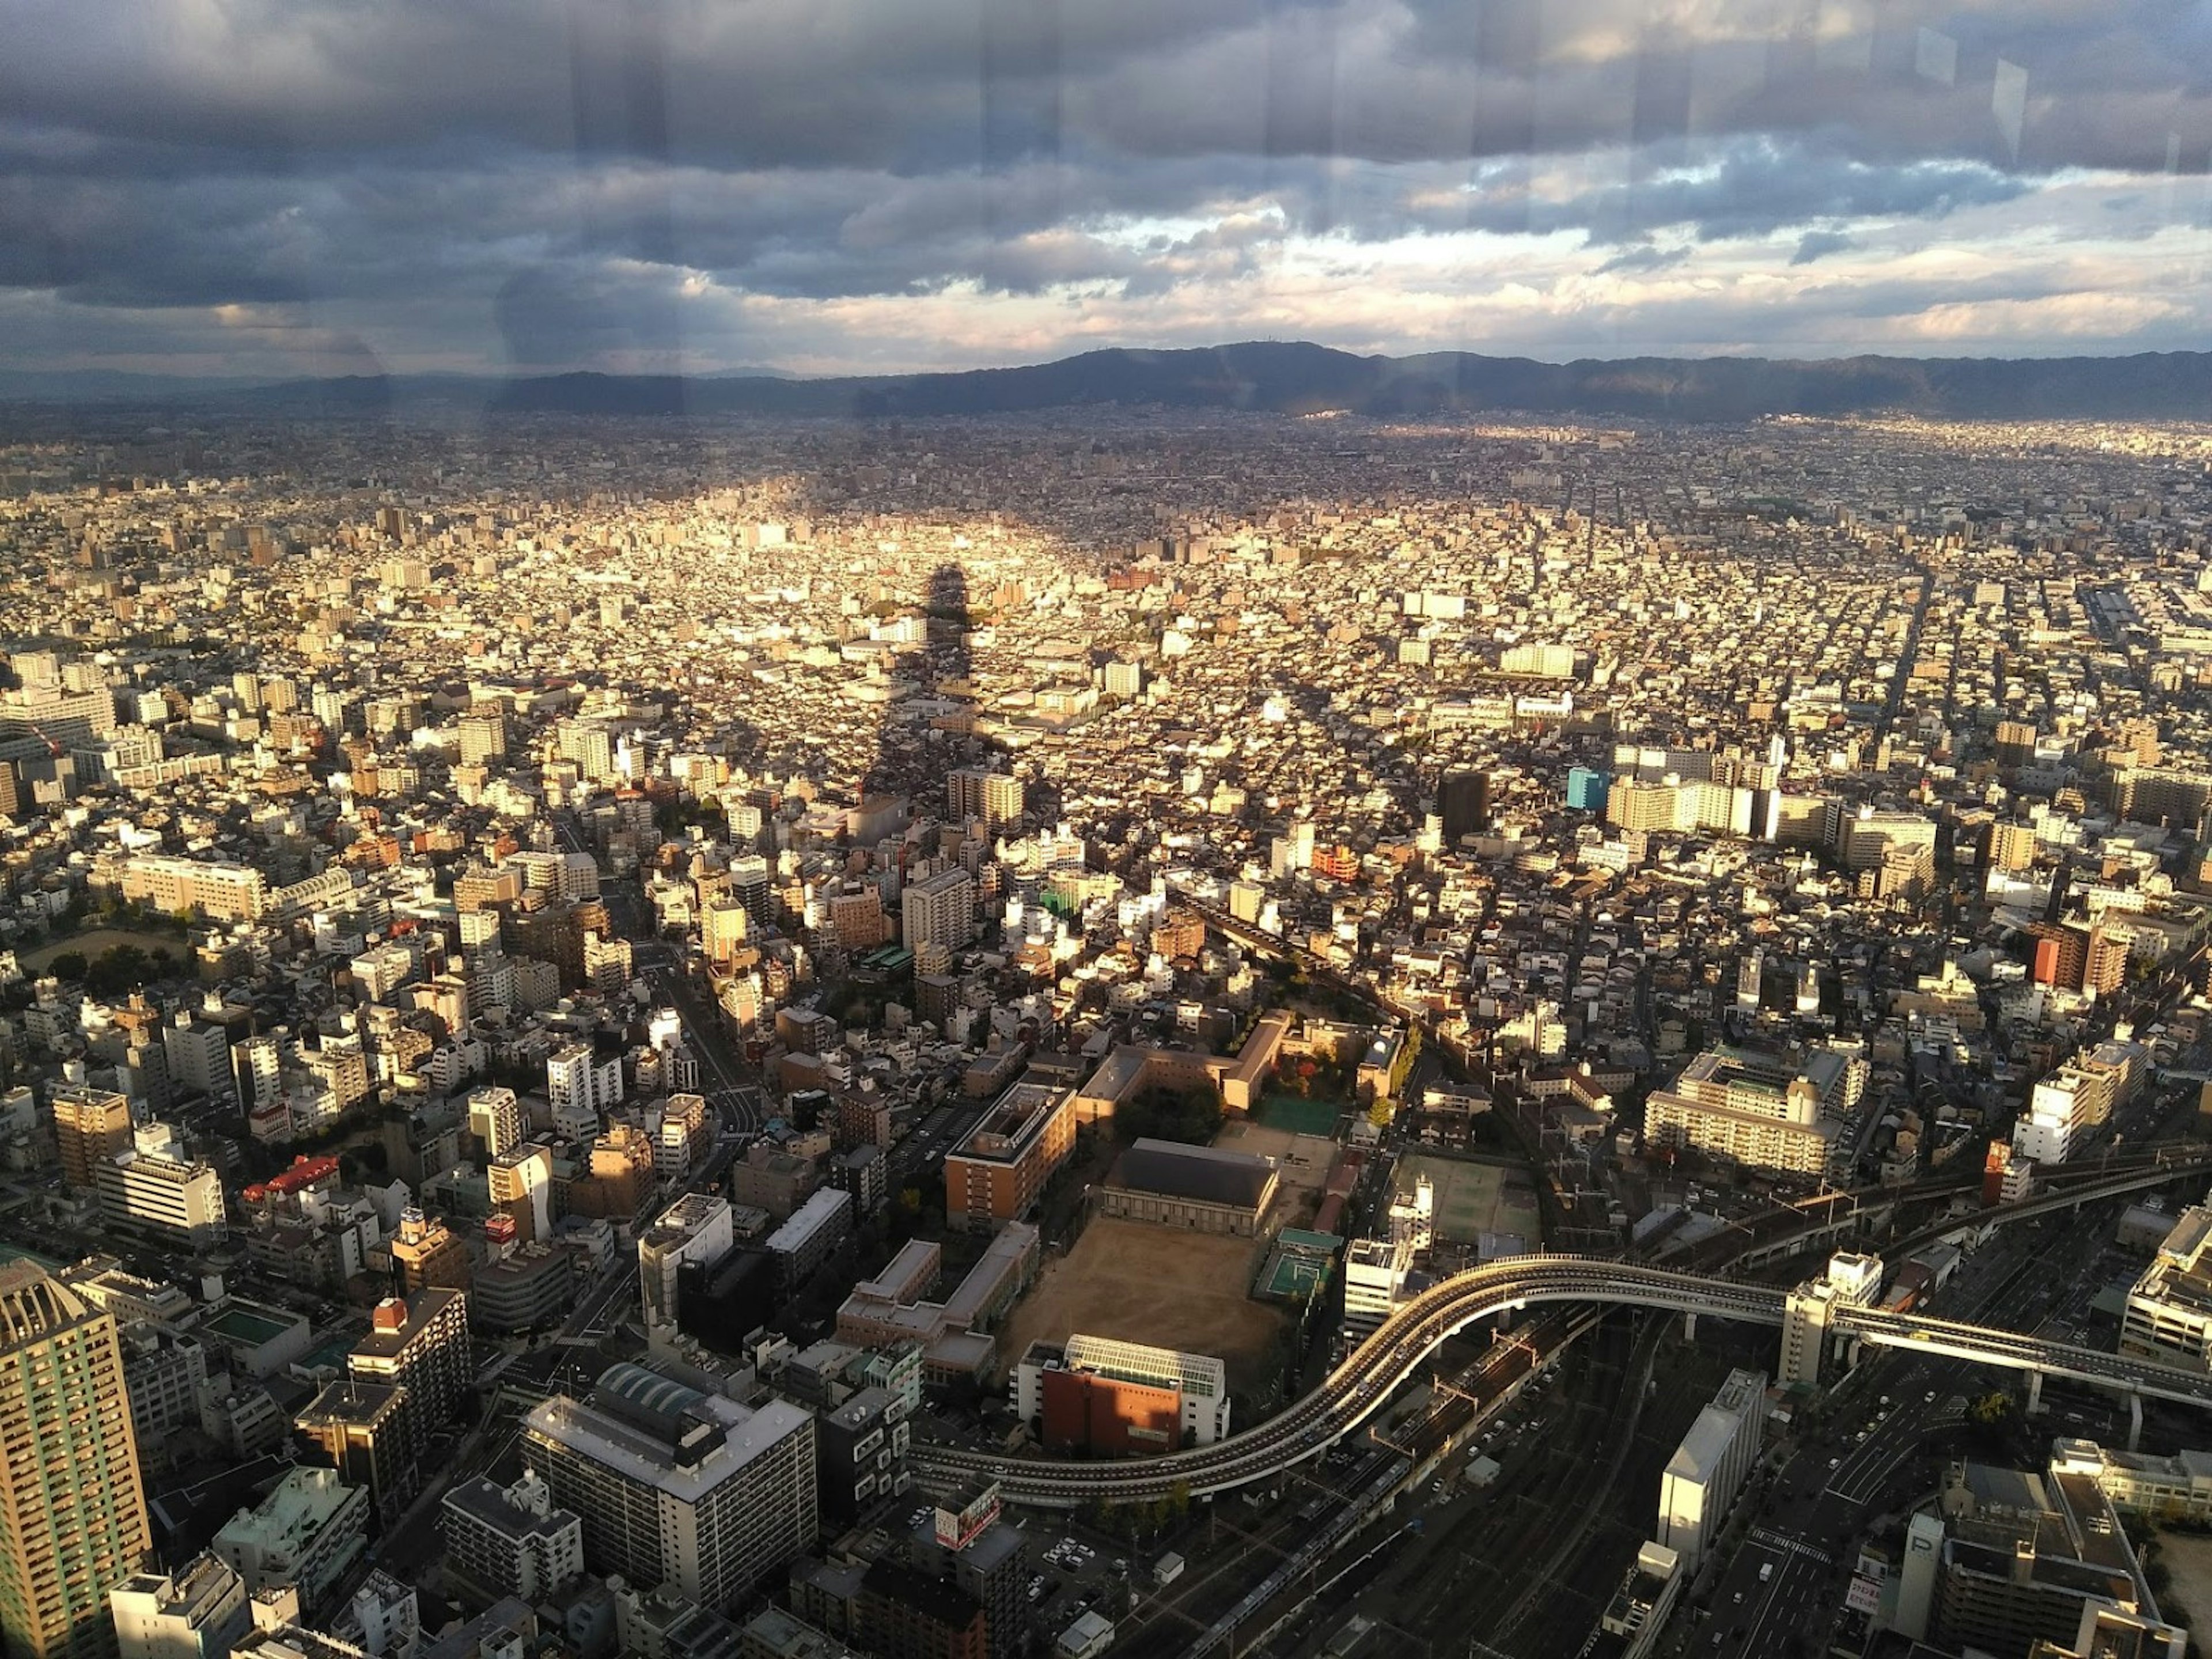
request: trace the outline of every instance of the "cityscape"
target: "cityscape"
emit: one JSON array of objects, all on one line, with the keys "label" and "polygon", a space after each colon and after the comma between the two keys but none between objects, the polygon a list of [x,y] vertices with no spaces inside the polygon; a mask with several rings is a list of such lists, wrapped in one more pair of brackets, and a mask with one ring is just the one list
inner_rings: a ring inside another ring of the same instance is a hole
[{"label": "cityscape", "polygon": [[2212,6],[2134,0],[4,0],[0,46],[0,1659],[2203,1659],[2212,1653]]},{"label": "cityscape", "polygon": [[2185,1654],[2212,1580],[2212,441],[2198,426],[1768,416],[1735,425],[1099,410],[884,422],[513,415],[467,424],[23,407],[0,462],[5,639],[0,1222],[9,1351],[6,1640],[25,1653],[507,1656],[2072,1654]]}]

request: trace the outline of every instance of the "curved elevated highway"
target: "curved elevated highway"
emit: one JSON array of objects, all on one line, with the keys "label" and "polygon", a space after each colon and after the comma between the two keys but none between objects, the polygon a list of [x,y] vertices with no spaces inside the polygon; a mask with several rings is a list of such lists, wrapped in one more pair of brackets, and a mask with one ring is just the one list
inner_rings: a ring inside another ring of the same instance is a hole
[{"label": "curved elevated highway", "polygon": [[[1490,1263],[1439,1283],[1400,1309],[1316,1389],[1272,1419],[1217,1443],[1136,1462],[1103,1462],[1010,1457],[916,1443],[910,1457],[923,1475],[993,1477],[1011,1502],[1072,1508],[1088,1502],[1146,1501],[1181,1492],[1200,1496],[1268,1479],[1323,1451],[1363,1425],[1443,1341],[1475,1322],[1536,1303],[1584,1303],[1644,1308],[1778,1326],[1787,1317],[1787,1291],[1584,1257],[1533,1254]],[[1828,1330],[1878,1345],[1905,1347],[2212,1408],[2212,1375],[2037,1340],[2017,1333],[1870,1310],[1833,1308]]]}]

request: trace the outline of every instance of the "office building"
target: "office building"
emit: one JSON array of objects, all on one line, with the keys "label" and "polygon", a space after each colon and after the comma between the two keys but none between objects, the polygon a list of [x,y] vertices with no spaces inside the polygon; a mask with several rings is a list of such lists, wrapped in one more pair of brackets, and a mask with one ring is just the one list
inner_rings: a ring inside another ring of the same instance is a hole
[{"label": "office building", "polygon": [[1604,1635],[1620,1638],[1620,1647],[1600,1650],[1620,1659],[1642,1659],[1654,1650],[1690,1573],[1674,1550],[1655,1540],[1641,1544],[1637,1559],[1601,1616],[1600,1629]]},{"label": "office building", "polygon": [[210,1165],[188,1158],[173,1127],[155,1121],[135,1130],[132,1146],[99,1166],[96,1174],[100,1210],[107,1224],[150,1232],[188,1249],[220,1241],[226,1231],[227,1212],[220,1176]]},{"label": "office building", "polygon": [[568,1308],[576,1276],[577,1251],[570,1246],[538,1243],[508,1249],[476,1273],[470,1293],[470,1318],[477,1328],[492,1334],[514,1334],[557,1326]]},{"label": "office building", "polygon": [[684,1264],[696,1261],[708,1268],[729,1253],[735,1243],[732,1209],[727,1200],[708,1194],[687,1194],[669,1206],[643,1234],[638,1243],[641,1304],[647,1327],[674,1328],[678,1322],[678,1287]]},{"label": "office building", "polygon": [[303,1608],[314,1608],[325,1601],[366,1548],[371,1501],[366,1488],[346,1485],[331,1468],[295,1468],[257,1504],[240,1510],[216,1533],[212,1550],[240,1574],[250,1595],[288,1586],[296,1587]]},{"label": "office building", "polygon": [[11,1655],[100,1655],[114,1651],[109,1595],[145,1562],[152,1542],[115,1321],[33,1263],[21,1261],[0,1267],[0,1495],[8,1519],[0,1531],[0,1639]]},{"label": "office building", "polygon": [[1215,1358],[1076,1334],[1064,1344],[1033,1343],[1016,1370],[1013,1393],[1017,1416],[1036,1428],[1048,1448],[1118,1455],[1209,1444],[1229,1435],[1231,1406],[1223,1361]]},{"label": "office building", "polygon": [[1566,804],[1571,809],[1606,815],[1611,780],[1607,773],[1588,768],[1576,767],[1569,769],[1565,790]]},{"label": "office building", "polygon": [[1765,1410],[1764,1373],[1733,1370],[1713,1401],[1705,1407],[1662,1471],[1656,1540],[1675,1553],[1685,1572],[1693,1575],[1717,1539],[1729,1506],[1757,1459]]},{"label": "office building", "polygon": [[454,1483],[442,1499],[441,1522],[446,1569],[461,1578],[487,1603],[511,1595],[535,1605],[554,1595],[584,1575],[583,1522],[574,1511],[556,1506],[545,1482],[526,1468],[516,1483],[503,1488],[480,1474]]},{"label": "office building", "polygon": [[975,938],[975,886],[973,878],[963,868],[934,874],[904,888],[901,895],[902,942],[908,951],[918,952],[929,945],[958,951]]},{"label": "office building", "polygon": [[174,1573],[142,1572],[132,1575],[111,1593],[110,1607],[119,1659],[222,1659],[253,1626],[245,1582],[229,1564],[211,1553],[200,1555]]},{"label": "office building", "polygon": [[2153,1260],[2130,1288],[2126,1300],[2118,1346],[2120,1352],[2202,1371],[2212,1368],[2212,1206],[2191,1206],[2177,1218]]},{"label": "office building", "polygon": [[1074,1146],[1073,1092],[1047,1084],[1016,1084],[1000,1097],[944,1159],[947,1225],[962,1230],[988,1229],[1025,1216],[1041,1196],[1046,1183]]},{"label": "office building", "polygon": [[813,1419],[804,1408],[777,1400],[750,1409],[721,1395],[707,1395],[641,1367],[618,1363],[602,1375],[585,1402],[558,1396],[533,1407],[525,1419],[525,1452],[559,1504],[583,1516],[586,1559],[598,1571],[619,1573],[633,1584],[673,1584],[683,1595],[711,1610],[726,1610],[801,1553],[813,1540],[817,1510]]},{"label": "office building", "polygon": [[906,1461],[912,1431],[908,1403],[884,1387],[870,1386],[820,1413],[815,1423],[820,1506],[825,1521],[850,1524],[882,1501],[908,1491],[911,1479]]},{"label": "office building", "polygon": [[74,1188],[90,1189],[97,1186],[99,1168],[132,1146],[132,1127],[129,1098],[120,1092],[70,1083],[55,1089],[51,1104],[64,1182]]},{"label": "office building", "polygon": [[404,1299],[386,1297],[373,1311],[371,1328],[348,1356],[348,1370],[354,1381],[396,1386],[406,1390],[409,1436],[417,1458],[428,1457],[432,1431],[453,1420],[472,1382],[473,1367],[465,1293],[434,1286]]},{"label": "office building", "polygon": [[805,1285],[851,1234],[854,1212],[851,1194],[836,1188],[823,1188],[815,1192],[764,1240],[765,1248],[775,1260],[779,1283],[787,1290]]}]

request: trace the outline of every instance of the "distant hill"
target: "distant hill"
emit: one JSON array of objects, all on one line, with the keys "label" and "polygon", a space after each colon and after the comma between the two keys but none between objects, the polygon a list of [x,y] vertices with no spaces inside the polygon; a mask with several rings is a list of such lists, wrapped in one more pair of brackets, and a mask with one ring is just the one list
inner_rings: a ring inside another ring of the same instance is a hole
[{"label": "distant hill", "polygon": [[1363,356],[1306,343],[1249,343],[1188,350],[1103,349],[1042,364],[964,372],[803,380],[767,373],[688,378],[579,373],[507,379],[436,376],[301,380],[261,386],[162,386],[148,377],[112,378],[73,397],[61,387],[67,376],[0,377],[0,397],[25,401],[132,401],[293,415],[360,415],[439,408],[575,415],[747,414],[804,416],[972,416],[1107,405],[1306,413],[1333,410],[1385,417],[1487,410],[1729,422],[1778,414],[1836,415],[1885,412],[1968,418],[2212,419],[2212,352],[2039,359],[1921,359],[1869,356],[1813,362],[1746,358],[1583,360],[1562,365],[1451,351],[1401,357]]}]

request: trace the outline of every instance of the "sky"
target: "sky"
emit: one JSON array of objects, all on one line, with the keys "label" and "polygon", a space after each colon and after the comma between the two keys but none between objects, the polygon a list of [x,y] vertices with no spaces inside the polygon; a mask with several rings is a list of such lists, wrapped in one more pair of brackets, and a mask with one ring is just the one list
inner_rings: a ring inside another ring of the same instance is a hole
[{"label": "sky", "polygon": [[435,372],[882,373],[1036,362],[1095,348],[1301,338],[1367,353],[1462,349],[1553,360],[1637,356],[2070,355],[2212,348],[2212,0],[8,0],[0,73],[0,368],[256,376]]}]

